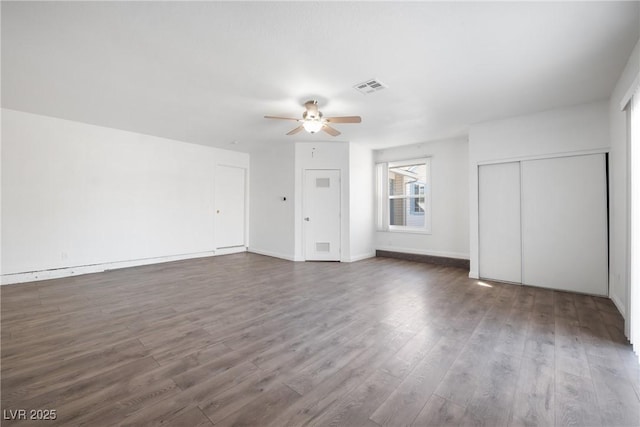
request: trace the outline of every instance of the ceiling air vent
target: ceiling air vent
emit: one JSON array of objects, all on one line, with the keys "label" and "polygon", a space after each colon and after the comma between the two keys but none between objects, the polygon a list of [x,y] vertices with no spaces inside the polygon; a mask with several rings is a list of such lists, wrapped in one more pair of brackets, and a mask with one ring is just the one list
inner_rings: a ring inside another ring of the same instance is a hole
[{"label": "ceiling air vent", "polygon": [[371,79],[353,86],[355,89],[364,94],[368,94],[376,92],[388,87],[378,79]]}]

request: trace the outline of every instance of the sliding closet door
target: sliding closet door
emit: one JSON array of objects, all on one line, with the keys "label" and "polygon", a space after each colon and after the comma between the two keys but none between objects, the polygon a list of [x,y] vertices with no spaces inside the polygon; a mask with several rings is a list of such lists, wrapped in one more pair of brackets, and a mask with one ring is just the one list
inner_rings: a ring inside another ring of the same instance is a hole
[{"label": "sliding closet door", "polygon": [[608,295],[607,201],[605,155],[598,154],[521,162],[522,196],[522,271],[524,284],[599,295]]},{"label": "sliding closet door", "polygon": [[520,205],[520,166],[518,162],[479,166],[479,275],[483,278],[517,283],[521,283],[521,248]]}]

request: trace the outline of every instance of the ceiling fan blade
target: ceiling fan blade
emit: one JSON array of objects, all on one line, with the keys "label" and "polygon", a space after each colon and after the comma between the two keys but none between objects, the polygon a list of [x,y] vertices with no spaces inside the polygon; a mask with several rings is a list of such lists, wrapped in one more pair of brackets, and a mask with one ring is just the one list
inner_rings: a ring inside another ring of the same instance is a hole
[{"label": "ceiling fan blade", "polygon": [[361,117],[359,116],[345,116],[341,117],[333,117],[325,118],[326,121],[330,123],[361,123]]},{"label": "ceiling fan blade", "polygon": [[286,135],[292,135],[298,133],[304,129],[305,128],[301,125],[287,133]]},{"label": "ceiling fan blade", "polygon": [[341,132],[340,132],[334,128],[329,126],[330,125],[325,124],[322,128],[323,131],[333,136],[337,136],[341,134]]},{"label": "ceiling fan blade", "polygon": [[273,119],[291,120],[296,121],[300,121],[300,119],[292,118],[283,117],[275,116],[264,116],[264,118]]}]

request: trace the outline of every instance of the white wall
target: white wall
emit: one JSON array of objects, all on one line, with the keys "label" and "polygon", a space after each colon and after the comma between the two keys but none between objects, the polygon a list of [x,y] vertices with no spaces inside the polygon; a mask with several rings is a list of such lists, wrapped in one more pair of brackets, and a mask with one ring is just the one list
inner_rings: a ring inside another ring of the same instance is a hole
[{"label": "white wall", "polygon": [[304,246],[302,221],[303,181],[303,174],[305,169],[338,169],[341,173],[341,261],[350,261],[350,213],[349,164],[349,144],[342,142],[319,142],[315,143],[299,142],[295,144],[295,197],[294,216],[295,238],[295,260],[304,260]]},{"label": "white wall", "polygon": [[477,166],[482,163],[560,155],[571,153],[606,152],[609,148],[609,121],[607,100],[575,106],[475,125],[471,127],[469,137],[469,167],[468,171],[470,194],[469,210],[470,228],[470,276],[478,278],[478,181]]},{"label": "white wall", "polygon": [[[629,214],[630,206],[628,198],[629,192],[629,151],[627,134],[628,128],[627,112],[620,109],[621,101],[636,79],[640,74],[640,41],[638,41],[610,97],[609,110],[611,151],[609,160],[610,208],[610,296],[626,319],[629,308],[629,267],[628,238],[630,234],[629,221]],[[626,332],[628,336],[628,322]]]},{"label": "white wall", "polygon": [[469,259],[469,216],[468,143],[466,138],[452,139],[375,151],[374,158],[376,163],[427,157],[431,157],[432,207],[432,234],[426,234],[399,232],[375,232],[375,249],[467,259]]},{"label": "white wall", "polygon": [[341,261],[346,262],[367,258],[375,255],[373,248],[374,214],[374,185],[372,151],[362,145],[340,142],[321,142],[313,143],[300,142],[272,146],[253,153],[251,157],[251,213],[250,217],[251,243],[249,250],[253,252],[295,261],[304,261],[304,240],[302,223],[303,175],[305,169],[338,169],[341,173]]},{"label": "white wall", "polygon": [[294,206],[295,200],[294,165],[294,146],[291,142],[280,145],[275,145],[253,153],[251,157],[251,187],[250,238],[251,244],[249,250],[253,252],[290,260],[294,260]]},{"label": "white wall", "polygon": [[350,199],[350,260],[355,261],[375,256],[374,243],[375,217],[375,185],[373,151],[361,144],[349,143],[349,177]]},{"label": "white wall", "polygon": [[[100,267],[91,268],[87,266],[129,262],[140,264],[168,257],[186,257],[211,254],[215,247],[214,222],[214,190],[215,168],[218,163],[248,168],[249,158],[247,154],[217,149],[145,135],[5,109],[2,115],[2,260],[3,282],[52,277],[46,271],[64,268],[69,275],[86,270],[72,271],[68,268],[84,266],[91,271],[100,271]],[[34,272],[26,275],[15,274]]]}]

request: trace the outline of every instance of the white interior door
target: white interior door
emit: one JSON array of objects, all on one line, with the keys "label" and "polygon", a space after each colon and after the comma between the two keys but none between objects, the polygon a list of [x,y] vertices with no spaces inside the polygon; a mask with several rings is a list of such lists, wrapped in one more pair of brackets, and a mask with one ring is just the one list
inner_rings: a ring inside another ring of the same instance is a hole
[{"label": "white interior door", "polygon": [[605,155],[597,154],[528,161],[522,161],[522,206],[523,284],[601,295],[608,295],[607,201]]},{"label": "white interior door", "polygon": [[311,170],[307,169],[304,174],[303,215],[303,230],[305,254],[305,259],[311,261],[340,261],[341,222],[341,209],[340,170]]},{"label": "white interior door", "polygon": [[497,164],[479,166],[479,275],[483,278],[516,283],[521,283],[521,240],[520,209],[520,162]]},{"label": "white interior door", "polygon": [[245,245],[245,169],[241,168],[218,165],[216,170],[215,191],[216,214],[215,215],[215,240],[216,248],[225,248],[243,246]]}]

